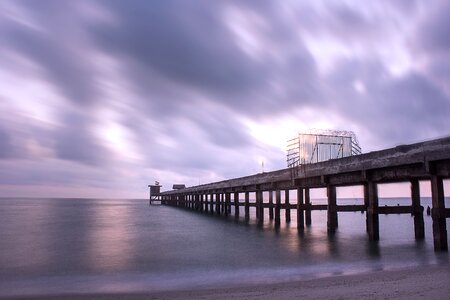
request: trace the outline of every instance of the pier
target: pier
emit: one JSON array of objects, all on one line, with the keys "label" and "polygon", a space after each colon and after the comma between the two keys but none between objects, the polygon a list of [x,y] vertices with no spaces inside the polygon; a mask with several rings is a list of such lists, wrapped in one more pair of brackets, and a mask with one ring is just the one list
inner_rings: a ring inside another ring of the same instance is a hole
[{"label": "pier", "polygon": [[[234,216],[239,217],[240,207],[244,207],[244,216],[247,221],[250,217],[250,208],[255,209],[257,219],[260,224],[264,223],[265,209],[269,210],[269,218],[274,221],[275,226],[279,226],[283,209],[286,222],[291,222],[291,210],[297,210],[296,224],[299,231],[312,224],[311,210],[327,210],[327,233],[333,235],[338,227],[338,212],[352,212],[359,211],[366,214],[366,231],[370,240],[379,241],[379,214],[412,214],[414,218],[414,226],[415,238],[419,240],[425,237],[423,215],[424,209],[421,205],[419,181],[426,180],[431,183],[432,205],[431,211],[434,247],[435,251],[448,251],[446,219],[450,217],[450,208],[445,208],[444,179],[450,178],[450,137],[430,141],[408,145],[403,145],[388,149],[310,164],[228,180],[168,191],[151,195],[153,201],[160,200],[162,204],[185,208],[207,213],[228,216],[234,207]],[[404,206],[378,206],[378,184],[409,182],[411,187],[411,204]],[[336,188],[343,186],[363,186],[364,203],[359,205],[338,205]],[[311,204],[310,189],[327,188],[327,204]],[[295,191],[297,201],[292,203],[290,197],[291,191]],[[250,195],[255,202],[250,203]]]}]

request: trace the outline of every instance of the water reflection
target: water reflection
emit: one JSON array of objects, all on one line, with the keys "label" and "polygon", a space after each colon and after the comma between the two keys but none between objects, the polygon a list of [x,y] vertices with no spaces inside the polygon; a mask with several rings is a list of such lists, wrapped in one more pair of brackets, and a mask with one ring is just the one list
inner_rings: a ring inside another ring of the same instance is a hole
[{"label": "water reflection", "polygon": [[95,269],[109,271],[122,269],[129,264],[133,257],[133,233],[132,229],[133,217],[130,213],[130,207],[125,205],[106,204],[93,210],[92,221],[92,227],[89,232],[88,243],[87,264]]}]

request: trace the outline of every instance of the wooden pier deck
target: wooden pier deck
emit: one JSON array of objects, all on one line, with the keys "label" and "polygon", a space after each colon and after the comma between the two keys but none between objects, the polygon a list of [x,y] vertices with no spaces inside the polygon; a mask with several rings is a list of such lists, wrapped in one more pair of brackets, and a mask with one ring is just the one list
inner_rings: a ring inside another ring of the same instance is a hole
[{"label": "wooden pier deck", "polygon": [[[159,196],[162,204],[186,208],[228,216],[234,206],[234,215],[238,217],[240,212],[239,207],[244,207],[245,220],[250,218],[250,207],[255,207],[258,222],[264,222],[264,210],[269,208],[269,218],[274,220],[276,225],[280,225],[280,212],[284,209],[286,223],[291,221],[291,210],[297,210],[297,227],[301,230],[306,226],[311,225],[311,210],[327,210],[327,232],[332,235],[338,226],[338,212],[362,211],[366,213],[366,228],[370,240],[379,240],[379,214],[392,214],[405,213],[414,215],[414,229],[416,239],[424,239],[423,208],[420,203],[419,180],[427,180],[431,183],[434,250],[448,251],[446,219],[450,217],[450,209],[445,207],[444,179],[450,178],[450,137],[430,141],[408,145],[402,145],[394,148],[302,166],[190,187],[184,189],[162,192]],[[378,206],[378,183],[409,182],[411,186],[411,206]],[[363,185],[364,195],[364,205],[337,205],[336,187]],[[327,205],[312,205],[310,199],[310,192],[311,188],[327,188]],[[291,203],[289,197],[291,190],[296,190],[297,203]],[[254,193],[255,202],[250,204],[250,193]],[[284,192],[284,204],[280,201]],[[268,203],[263,197],[268,194]]]}]

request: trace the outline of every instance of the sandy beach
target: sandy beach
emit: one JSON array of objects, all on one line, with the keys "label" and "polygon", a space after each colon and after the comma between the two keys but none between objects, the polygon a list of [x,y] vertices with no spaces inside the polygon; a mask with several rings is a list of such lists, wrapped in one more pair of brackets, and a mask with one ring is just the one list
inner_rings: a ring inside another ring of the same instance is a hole
[{"label": "sandy beach", "polygon": [[292,282],[224,288],[193,290],[142,293],[134,294],[88,294],[66,295],[46,295],[19,297],[14,299],[63,299],[68,300],[85,299],[204,299],[325,299],[448,299],[450,292],[450,264],[438,266],[425,266],[396,270],[382,271],[353,275],[337,276]]}]

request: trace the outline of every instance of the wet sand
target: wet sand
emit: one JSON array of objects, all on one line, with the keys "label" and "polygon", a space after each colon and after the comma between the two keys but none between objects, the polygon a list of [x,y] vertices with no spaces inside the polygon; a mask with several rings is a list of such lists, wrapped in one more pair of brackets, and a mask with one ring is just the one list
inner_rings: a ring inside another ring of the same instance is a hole
[{"label": "wet sand", "polygon": [[87,299],[170,299],[300,299],[423,299],[450,299],[450,263],[439,266],[424,266],[399,270],[379,271],[355,275],[337,276],[292,282],[224,288],[161,292],[152,292],[133,294],[88,294],[66,295],[45,295],[21,297],[14,299],[62,299],[66,300]]}]

